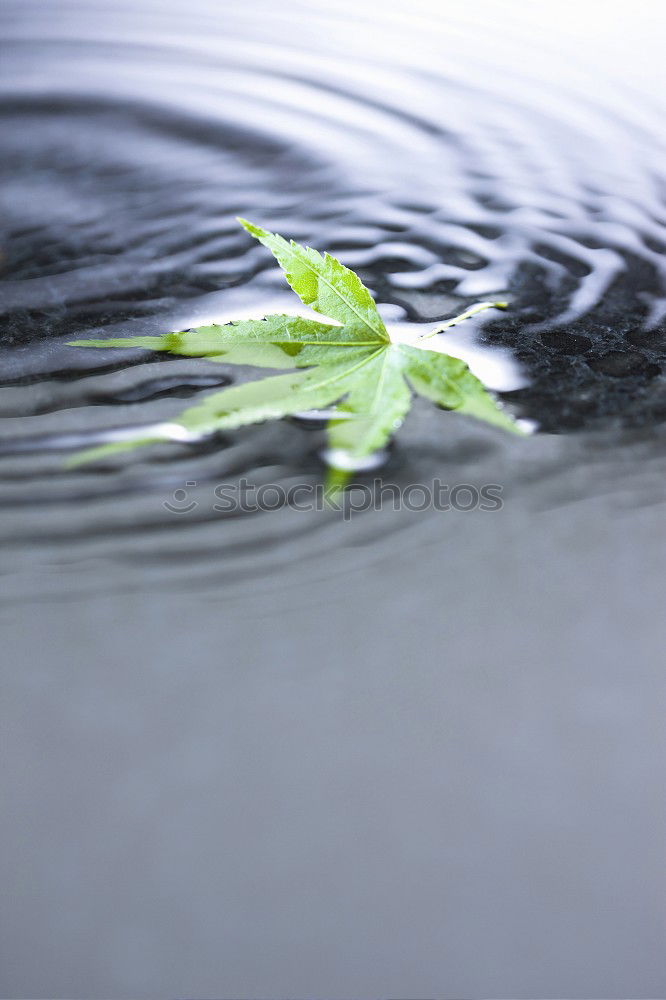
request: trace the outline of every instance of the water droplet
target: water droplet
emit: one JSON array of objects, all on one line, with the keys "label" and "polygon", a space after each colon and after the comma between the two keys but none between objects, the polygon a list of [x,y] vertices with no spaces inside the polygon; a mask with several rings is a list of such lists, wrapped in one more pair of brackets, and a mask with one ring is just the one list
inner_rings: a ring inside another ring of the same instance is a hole
[{"label": "water droplet", "polygon": [[366,456],[358,457],[343,449],[327,448],[320,451],[320,456],[328,466],[350,472],[369,472],[380,468],[386,463],[389,453],[387,449],[381,449]]}]

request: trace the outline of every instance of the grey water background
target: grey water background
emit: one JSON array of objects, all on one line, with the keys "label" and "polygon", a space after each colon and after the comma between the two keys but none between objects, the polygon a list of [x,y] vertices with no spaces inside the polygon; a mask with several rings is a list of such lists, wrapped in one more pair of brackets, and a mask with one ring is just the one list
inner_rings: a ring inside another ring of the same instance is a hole
[{"label": "grey water background", "polygon": [[[654,997],[666,994],[664,654],[665,310],[664,12],[658,3],[441,4],[136,2],[4,0],[1,9],[0,465],[2,630],[1,995],[7,997]],[[296,306],[268,256],[237,229],[238,213],[335,253],[362,273],[389,319],[416,328],[480,298],[507,296],[511,310],[458,331],[454,345],[494,378],[508,408],[538,429],[521,441],[417,403],[381,472],[392,483],[501,483],[501,512],[367,511],[345,523],[335,512],[276,511],[229,518],[214,510],[214,487],[245,476],[253,483],[319,481],[322,429],[296,421],[251,428],[213,442],[168,446],[91,469],[66,470],[62,456],[127,428],[170,419],[191,396],[238,378],[240,372],[199,361],[68,348],[71,337],[156,332]],[[186,484],[193,511],[174,515],[162,505]]]}]

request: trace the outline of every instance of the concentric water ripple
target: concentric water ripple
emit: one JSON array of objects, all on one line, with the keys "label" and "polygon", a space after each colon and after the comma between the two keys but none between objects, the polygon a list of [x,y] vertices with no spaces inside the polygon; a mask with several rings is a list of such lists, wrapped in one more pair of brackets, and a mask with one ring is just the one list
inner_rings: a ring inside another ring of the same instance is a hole
[{"label": "concentric water ripple", "polygon": [[[482,326],[485,351],[509,351],[524,375],[505,384],[507,403],[548,432],[656,426],[666,415],[666,392],[662,371],[666,347],[666,168],[661,133],[663,83],[645,70],[650,51],[631,64],[619,38],[603,38],[584,61],[562,63],[567,41],[543,34],[509,8],[479,7],[474,21],[465,7],[386,9],[379,20],[359,5],[291,6],[287,15],[258,0],[232,7],[199,1],[191,5],[60,2],[6,2],[1,17],[6,42],[0,91],[3,130],[0,300],[3,318],[0,422],[6,552],[34,543],[35,559],[77,563],[157,559],[159,565],[205,560],[218,545],[235,580],[248,567],[302,538],[310,553],[330,551],[337,537],[330,513],[281,520],[268,513],[223,528],[208,499],[177,525],[161,504],[186,481],[195,492],[243,475],[257,483],[319,478],[320,432],[292,423],[242,432],[222,441],[168,449],[96,470],[64,471],[62,454],[133,426],[167,420],[182,407],[177,400],[236,379],[238,371],[206,363],[117,352],[77,351],[65,345],[72,336],[160,332],[294,305],[266,252],[241,233],[233,218],[240,213],[333,253],[360,271],[391,319],[411,323],[434,321],[472,300],[498,295],[511,299],[510,313]],[[442,417],[433,410],[415,417],[391,457],[393,476],[414,481],[446,469],[462,475],[500,475],[521,459],[489,430],[465,425],[443,438]],[[357,527],[358,544],[375,529]],[[559,443],[548,461],[563,462]],[[17,568],[8,554],[6,573]]]}]

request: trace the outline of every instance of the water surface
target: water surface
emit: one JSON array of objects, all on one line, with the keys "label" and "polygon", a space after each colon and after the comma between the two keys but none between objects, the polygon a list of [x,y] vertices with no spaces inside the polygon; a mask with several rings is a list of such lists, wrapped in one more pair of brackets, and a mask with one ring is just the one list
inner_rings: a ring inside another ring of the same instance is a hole
[{"label": "water surface", "polygon": [[[2,990],[12,996],[655,996],[666,988],[663,954],[663,500],[666,477],[664,80],[659,5],[460,3],[410,5],[209,3],[5,0],[2,10],[0,249],[0,490],[7,753]],[[417,403],[381,470],[385,482],[502,485],[502,512],[369,511],[344,522],[335,512],[278,511],[229,516],[215,510],[215,489],[223,483],[317,483],[322,476],[321,426],[285,420],[191,445],[174,444],[76,472],[62,466],[68,452],[174,416],[189,398],[253,374],[202,361],[67,347],[72,338],[156,333],[297,306],[270,257],[233,220],[240,214],[336,255],[362,274],[388,320],[419,330],[482,298],[508,298],[510,309],[458,328],[450,342],[537,432],[524,442]],[[184,491],[195,507],[181,514],[165,508]]]}]

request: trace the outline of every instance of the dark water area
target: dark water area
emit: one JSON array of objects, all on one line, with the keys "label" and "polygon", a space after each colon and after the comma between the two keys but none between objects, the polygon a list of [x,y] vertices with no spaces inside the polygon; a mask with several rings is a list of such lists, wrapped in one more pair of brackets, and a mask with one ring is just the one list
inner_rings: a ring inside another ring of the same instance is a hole
[{"label": "dark water area", "polygon": [[[662,996],[666,987],[664,736],[664,495],[666,480],[666,177],[661,5],[522,3],[310,4],[5,0],[0,9],[0,500],[3,758],[1,996],[75,997]],[[321,422],[293,419],[69,470],[68,454],[174,418],[190,399],[254,374],[208,361],[66,346],[73,338],[152,334],[299,308],[268,253],[238,228],[237,214],[334,254],[361,274],[387,320],[408,336],[482,299],[508,299],[508,311],[483,314],[441,339],[442,347],[464,358],[533,434],[522,440],[417,402],[382,465],[357,477],[362,483],[501,485],[501,511],[368,510],[344,520],[336,510],[218,511],[215,490],[222,484],[317,484],[323,475]]]}]

